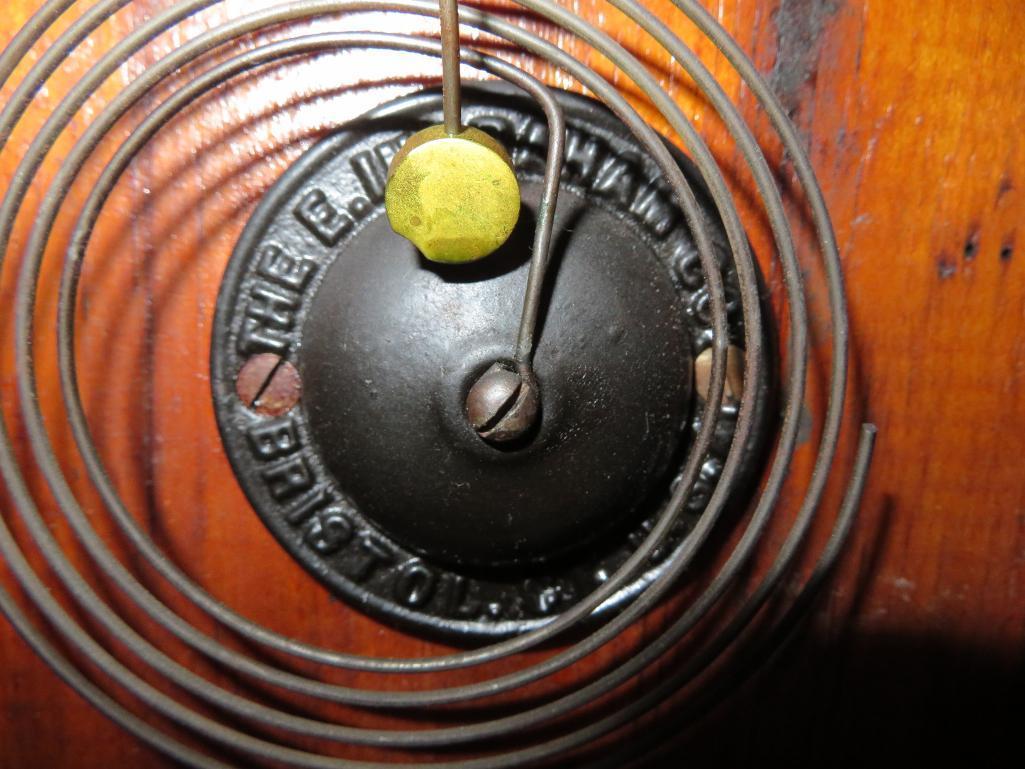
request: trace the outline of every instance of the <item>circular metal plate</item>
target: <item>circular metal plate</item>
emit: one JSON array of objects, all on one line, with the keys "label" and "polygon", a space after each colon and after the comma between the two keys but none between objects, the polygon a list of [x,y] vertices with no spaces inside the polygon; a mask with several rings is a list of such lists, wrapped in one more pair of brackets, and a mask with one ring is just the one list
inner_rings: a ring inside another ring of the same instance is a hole
[{"label": "circular metal plate", "polygon": [[[649,531],[673,485],[670,469],[697,428],[690,388],[690,360],[710,344],[706,288],[691,237],[655,165],[603,106],[583,97],[560,92],[569,125],[553,268],[552,318],[540,335],[537,364],[544,399],[542,428],[532,445],[502,456],[479,440],[458,413],[468,382],[513,344],[516,305],[528,254],[514,237],[508,251],[472,267],[440,268],[427,265],[387,227],[382,198],[389,160],[414,131],[441,121],[440,94],[429,92],[387,104],[315,146],[275,185],[255,212],[232,256],[218,301],[212,356],[215,409],[228,456],[253,507],[288,552],[331,589],[380,617],[433,633],[486,636],[523,632],[566,608],[614,572]],[[525,210],[534,208],[547,148],[547,125],[533,102],[499,85],[465,89],[464,121],[491,133],[508,147],[523,185]],[[729,446],[736,411],[729,405],[686,511],[647,570],[598,609],[599,613],[623,604],[651,581],[700,516]],[[573,394],[572,363],[600,363],[620,358],[617,381],[599,398],[586,382]],[[721,228],[705,203],[726,281],[732,338],[743,339],[735,277]],[[503,468],[519,462],[534,494],[519,500],[517,525],[503,530],[512,485],[502,486]],[[479,319],[482,333],[432,333],[446,301]],[[436,314],[397,325],[380,308],[401,308],[409,295]],[[575,397],[596,406],[575,444],[569,417]],[[478,484],[459,500],[460,479],[482,468]],[[421,341],[407,339],[418,323],[433,323]],[[447,476],[440,469],[453,456],[466,467]],[[767,381],[755,384],[764,424]],[[580,464],[589,465],[580,484],[566,486]],[[267,381],[240,385],[248,367]],[[439,437],[413,424],[436,420]],[[700,189],[688,160],[678,154],[681,167]],[[638,412],[645,430],[631,433]],[[628,305],[608,307],[618,293]],[[653,337],[634,333],[658,325]],[[763,428],[747,451],[752,459]]]}]

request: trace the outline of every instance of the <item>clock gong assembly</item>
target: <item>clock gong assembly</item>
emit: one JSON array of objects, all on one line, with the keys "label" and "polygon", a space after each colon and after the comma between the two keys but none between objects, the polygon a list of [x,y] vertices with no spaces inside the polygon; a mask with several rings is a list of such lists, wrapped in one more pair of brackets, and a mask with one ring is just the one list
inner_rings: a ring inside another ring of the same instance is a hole
[{"label": "clock gong assembly", "polygon": [[[846,33],[816,57],[815,44],[863,4],[788,1],[709,5],[698,0],[492,1],[422,0],[39,0],[13,3],[0,56],[0,255],[0,475],[0,610],[4,614],[2,706],[17,714],[0,740],[0,766],[140,766],[362,768],[417,764],[455,769],[525,767],[705,765],[735,712],[800,643],[819,642],[824,611],[863,612],[860,584],[883,573],[872,550],[895,467],[912,475],[918,447],[873,463],[876,432],[904,442],[909,423],[886,418],[903,368],[859,362],[863,347],[849,316],[845,271],[902,255],[845,246],[881,215],[879,198],[835,195],[837,171],[820,182],[822,136],[800,110],[806,88],[845,95]],[[896,266],[884,289],[860,277],[850,295],[898,324]],[[1000,262],[1013,260],[1013,239],[1003,241]]]}]

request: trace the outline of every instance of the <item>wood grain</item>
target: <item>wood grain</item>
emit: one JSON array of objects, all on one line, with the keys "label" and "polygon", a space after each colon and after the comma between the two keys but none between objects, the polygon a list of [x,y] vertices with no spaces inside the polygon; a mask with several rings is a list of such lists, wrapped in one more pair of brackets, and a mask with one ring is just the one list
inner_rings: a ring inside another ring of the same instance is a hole
[{"label": "wood grain", "polygon": [[[740,766],[782,761],[801,766],[888,764],[898,756],[971,755],[975,765],[996,764],[997,749],[1013,745],[1013,714],[1022,715],[1025,631],[1025,240],[1018,231],[1025,216],[1025,47],[1025,6],[1020,1],[891,3],[874,0],[719,0],[709,6],[776,86],[807,144],[837,228],[850,298],[854,366],[848,427],[865,418],[880,426],[880,441],[865,502],[839,571],[800,639],[736,697],[669,744],[661,761]],[[284,553],[252,513],[223,455],[210,402],[208,362],[213,307],[222,271],[241,229],[263,192],[318,136],[385,99],[436,81],[436,64],[413,57],[354,52],[283,64],[237,80],[172,122],[133,165],[101,217],[83,276],[77,357],[94,436],[126,503],[159,544],[202,586],[249,618],[312,643],[376,655],[422,656],[443,648],[384,627],[332,598]],[[120,732],[57,680],[5,624],[0,627],[0,767],[154,767],[171,765]],[[239,645],[141,565],[101,512],[64,425],[55,375],[52,298],[61,248],[98,167],[93,165],[65,206],[44,271],[38,341],[42,404],[59,454],[88,513],[128,566],[182,615],[229,644]],[[705,136],[733,186],[778,309],[783,291],[763,222],[752,204],[752,184],[720,123],[677,66],[599,0],[579,0],[571,6],[644,59]],[[168,3],[146,0],[123,10],[51,78],[0,160],[0,180],[6,183],[43,120],[99,53]],[[801,222],[796,183],[753,99],[717,53],[662,0],[646,0],[709,64],[756,130]],[[227,15],[217,10],[201,14],[130,61],[78,117],[51,154],[30,199],[33,203],[96,111],[148,64]],[[807,413],[820,419],[828,354],[824,285],[806,224],[798,228],[816,344]],[[15,271],[7,264],[0,279],[0,394],[8,424],[17,425],[11,321]],[[668,605],[609,648],[530,693],[539,694],[593,676],[665,621]],[[777,521],[757,557],[752,579],[770,562],[810,472],[813,439],[800,448]],[[107,600],[130,614],[126,599],[94,569],[49,502],[42,509],[63,547]],[[193,669],[230,688],[238,683],[138,617],[138,628]],[[529,17],[523,22],[618,82],[612,67],[563,33]],[[338,707],[308,708],[293,697],[279,696],[308,712],[361,724],[392,725],[409,722]],[[39,5],[38,0],[7,0],[0,22],[0,43],[9,39]],[[293,666],[353,686],[397,685],[380,677]],[[523,55],[511,59],[555,85],[571,85],[565,76]],[[796,588],[829,531],[827,520],[816,526],[804,565],[788,587]],[[431,28],[404,18],[373,18],[374,30]],[[475,681],[479,673],[464,672],[405,683],[409,686]],[[394,752],[335,747],[346,758],[395,758]],[[28,539],[6,497],[0,507],[22,542]],[[156,92],[116,133],[116,140],[161,96]],[[13,255],[32,222],[31,210],[20,217]],[[841,488],[833,484],[824,509],[833,513]],[[45,483],[31,474],[34,493],[48,501]],[[523,660],[487,667],[490,673],[519,668]],[[840,455],[849,462],[854,442],[847,439]],[[118,641],[95,629],[115,649]]]}]

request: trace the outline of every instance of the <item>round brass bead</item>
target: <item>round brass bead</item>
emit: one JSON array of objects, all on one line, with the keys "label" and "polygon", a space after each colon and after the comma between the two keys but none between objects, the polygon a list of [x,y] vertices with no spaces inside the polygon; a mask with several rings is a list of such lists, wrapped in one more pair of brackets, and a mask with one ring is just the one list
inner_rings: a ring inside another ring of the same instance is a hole
[{"label": "round brass bead", "polygon": [[408,239],[431,261],[449,263],[471,262],[491,254],[507,240],[519,219],[520,191],[510,158],[500,143],[479,129],[466,127],[457,135],[448,134],[442,126],[432,126],[413,135],[391,161],[385,196],[386,211],[393,230]]}]

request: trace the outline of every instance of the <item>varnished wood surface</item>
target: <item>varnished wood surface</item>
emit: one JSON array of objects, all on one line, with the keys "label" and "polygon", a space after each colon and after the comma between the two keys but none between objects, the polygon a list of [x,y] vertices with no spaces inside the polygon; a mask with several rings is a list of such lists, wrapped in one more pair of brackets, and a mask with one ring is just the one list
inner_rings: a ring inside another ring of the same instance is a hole
[{"label": "varnished wood surface", "polygon": [[[734,699],[683,733],[666,763],[686,756],[699,765],[885,766],[962,755],[971,765],[1015,765],[1020,760],[1019,732],[1025,696],[1025,6],[1019,1],[723,0],[708,6],[768,74],[801,130],[835,222],[848,285],[853,342],[849,429],[860,419],[875,421],[880,439],[869,487],[848,549],[813,618],[797,641]],[[247,507],[216,435],[207,376],[214,297],[236,237],[265,189],[318,137],[387,97],[435,80],[434,63],[363,52],[295,62],[243,78],[176,119],[134,164],[110,202],[91,245],[82,288],[78,357],[86,405],[104,459],[131,510],[180,566],[223,602],[271,628],[326,646],[379,655],[423,656],[441,648],[384,627],[333,599],[284,553]],[[65,688],[6,625],[0,626],[0,767],[156,767],[170,764],[124,735]],[[575,2],[572,7],[642,55],[705,136],[731,179],[777,306],[781,287],[761,219],[745,203],[751,183],[709,107],[689,87],[683,73],[597,0]],[[108,541],[169,604],[226,642],[238,644],[141,567],[100,512],[61,418],[53,360],[52,300],[40,310],[39,370],[42,400],[63,463]],[[0,180],[6,182],[44,118],[71,84],[113,42],[168,3],[139,1],[120,13],[49,82],[0,163]],[[214,10],[188,22],[178,37],[163,37],[125,67],[89,104],[48,160],[43,183],[99,107],[157,57],[224,15]],[[807,264],[816,352],[806,410],[821,415],[823,377],[828,359],[822,272],[814,265],[807,229],[797,230]],[[740,105],[787,187],[795,184],[749,94],[693,29],[677,22]],[[0,284],[1,393],[5,415],[15,422],[12,363],[13,270],[5,266]],[[760,552],[751,579],[767,566],[783,534],[811,465],[813,440],[799,450],[780,516]],[[642,635],[661,626],[660,613],[593,658],[533,692],[551,691],[612,665]],[[114,606],[131,613],[123,597],[95,572],[50,504],[42,505],[61,543]],[[237,683],[151,625],[137,624],[184,663],[230,687]],[[6,41],[38,6],[37,0],[7,0],[0,18],[0,41]],[[40,296],[53,296],[60,244],[74,219],[62,215]],[[400,717],[366,716],[340,707],[317,710],[323,716],[357,723],[398,726]],[[616,78],[606,63],[532,18],[526,23]],[[296,667],[350,685],[398,685],[372,676]],[[521,56],[515,60],[555,85],[569,85],[564,76]],[[829,516],[815,528],[805,567],[828,535]],[[373,17],[374,29],[410,29],[409,19]],[[334,749],[340,756],[371,758],[397,754],[366,749]],[[476,681],[478,672],[444,675],[426,683]],[[28,542],[6,497],[1,509],[23,542]],[[664,0],[647,0],[666,19],[679,20]],[[89,177],[76,189],[67,213],[82,203]],[[18,221],[21,245],[32,221],[31,210]],[[831,515],[840,495],[835,483],[823,509]],[[1017,759],[998,760],[999,748],[1019,750]],[[489,666],[490,673],[522,666],[523,661]],[[49,501],[41,478],[33,490]]]}]

